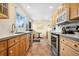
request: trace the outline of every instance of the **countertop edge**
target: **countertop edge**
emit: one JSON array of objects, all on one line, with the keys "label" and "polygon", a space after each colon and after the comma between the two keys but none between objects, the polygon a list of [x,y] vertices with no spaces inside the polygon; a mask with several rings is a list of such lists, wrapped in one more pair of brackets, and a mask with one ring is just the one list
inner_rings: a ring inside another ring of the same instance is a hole
[{"label": "countertop edge", "polygon": [[8,40],[9,39],[19,36],[27,34],[31,34],[29,33],[24,33],[20,34],[11,36],[7,36],[7,37],[0,38],[0,41]]},{"label": "countertop edge", "polygon": [[74,40],[79,41],[79,37],[69,36],[64,34],[60,34],[60,36],[66,37],[71,39]]}]

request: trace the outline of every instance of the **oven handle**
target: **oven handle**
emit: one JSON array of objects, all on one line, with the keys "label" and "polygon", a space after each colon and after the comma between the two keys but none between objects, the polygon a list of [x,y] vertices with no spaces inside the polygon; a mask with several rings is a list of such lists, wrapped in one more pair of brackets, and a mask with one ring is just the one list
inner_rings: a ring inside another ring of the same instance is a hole
[{"label": "oven handle", "polygon": [[53,37],[58,38],[58,36],[56,35],[52,35]]}]

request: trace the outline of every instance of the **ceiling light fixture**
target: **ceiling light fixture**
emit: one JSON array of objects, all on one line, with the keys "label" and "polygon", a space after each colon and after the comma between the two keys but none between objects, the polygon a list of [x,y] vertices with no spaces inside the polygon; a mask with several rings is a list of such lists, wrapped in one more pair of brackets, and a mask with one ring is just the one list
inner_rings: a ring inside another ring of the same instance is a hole
[{"label": "ceiling light fixture", "polygon": [[54,7],[50,6],[48,7],[51,9]]},{"label": "ceiling light fixture", "polygon": [[30,6],[27,6],[27,8],[30,8]]}]

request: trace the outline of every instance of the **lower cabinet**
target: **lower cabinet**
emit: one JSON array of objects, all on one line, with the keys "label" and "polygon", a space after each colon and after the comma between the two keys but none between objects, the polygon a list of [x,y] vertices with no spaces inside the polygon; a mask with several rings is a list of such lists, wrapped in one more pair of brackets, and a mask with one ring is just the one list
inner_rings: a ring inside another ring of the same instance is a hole
[{"label": "lower cabinet", "polygon": [[[26,52],[28,50],[31,43],[30,42],[30,37],[31,36],[27,35],[26,42],[27,43],[26,46]],[[29,45],[29,43],[30,43],[30,44]]]},{"label": "lower cabinet", "polygon": [[9,48],[8,49],[8,56],[19,56],[19,44],[15,44],[15,45]]},{"label": "lower cabinet", "polygon": [[[79,50],[77,49],[79,49],[78,45],[79,47],[79,42],[74,40],[70,38],[62,37],[61,35],[60,40],[60,56],[79,56]],[[76,43],[75,44],[75,42],[76,42]],[[76,45],[76,46],[75,47],[75,45]]]},{"label": "lower cabinet", "polygon": [[20,43],[20,56],[24,56],[26,52],[26,50],[25,43],[23,42],[26,42],[22,40]]},{"label": "lower cabinet", "polygon": [[0,52],[0,56],[7,56],[7,50],[4,50]]},{"label": "lower cabinet", "polygon": [[61,44],[60,51],[60,55],[63,56],[79,56],[79,52],[76,51],[70,47],[62,43]]},{"label": "lower cabinet", "polygon": [[0,56],[7,56],[7,41],[0,41]]},{"label": "lower cabinet", "polygon": [[26,37],[28,37],[27,34],[22,35],[18,36],[17,36],[13,38],[3,41],[0,41],[0,56],[25,56],[27,54],[25,53],[29,51],[26,50],[28,50],[30,43],[29,44],[29,39]]}]

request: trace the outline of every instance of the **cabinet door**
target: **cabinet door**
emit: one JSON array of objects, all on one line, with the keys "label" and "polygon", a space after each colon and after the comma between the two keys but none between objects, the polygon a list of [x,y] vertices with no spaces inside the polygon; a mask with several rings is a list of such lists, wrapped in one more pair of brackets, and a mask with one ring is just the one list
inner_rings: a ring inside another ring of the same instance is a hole
[{"label": "cabinet door", "polygon": [[57,17],[58,13],[57,15],[57,11],[55,11],[52,16],[51,21],[52,19],[52,25],[55,26],[56,25]]},{"label": "cabinet door", "polygon": [[70,19],[70,3],[64,3],[63,6],[63,10],[66,10],[67,12],[67,18]]},{"label": "cabinet door", "polygon": [[78,12],[78,18],[79,16],[79,3],[77,4]]},{"label": "cabinet door", "polygon": [[[0,52],[7,49],[7,41],[1,41],[0,44]],[[0,53],[0,55],[1,55],[1,54]]]},{"label": "cabinet door", "polygon": [[79,51],[79,41],[77,41],[73,39],[65,37],[61,37],[64,38],[59,41],[62,42],[67,45],[73,48],[74,50]]},{"label": "cabinet door", "polygon": [[8,4],[6,3],[0,3],[0,19],[3,19],[8,18]]},{"label": "cabinet door", "polygon": [[30,39],[29,35],[27,35],[26,44],[26,50],[28,50],[30,43]]},{"label": "cabinet door", "polygon": [[23,51],[22,53],[23,46],[23,42],[20,41],[19,48],[20,46],[20,50],[19,53],[20,51],[20,56],[23,56]]},{"label": "cabinet door", "polygon": [[7,50],[4,50],[0,52],[0,56],[7,56]]},{"label": "cabinet door", "polygon": [[63,56],[79,56],[79,52],[76,51],[70,47],[62,43],[60,43],[60,55]]},{"label": "cabinet door", "polygon": [[8,49],[8,55],[11,56],[19,56],[19,44],[17,44],[13,46]]},{"label": "cabinet door", "polygon": [[73,19],[77,17],[77,3],[71,3],[70,8],[70,19]]},{"label": "cabinet door", "polygon": [[25,41],[23,39],[20,43],[20,56],[24,56],[26,52],[26,50]]}]

